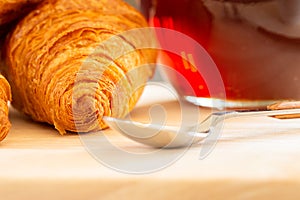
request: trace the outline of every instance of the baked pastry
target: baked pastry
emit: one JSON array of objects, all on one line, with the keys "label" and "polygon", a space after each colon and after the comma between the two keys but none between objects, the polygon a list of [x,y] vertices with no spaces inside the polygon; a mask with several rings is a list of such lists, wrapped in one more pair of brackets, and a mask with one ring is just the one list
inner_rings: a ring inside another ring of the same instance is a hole
[{"label": "baked pastry", "polygon": [[21,18],[35,8],[38,4],[42,2],[44,0],[0,0],[0,37],[3,33],[7,32],[11,25],[11,22]]},{"label": "baked pastry", "polygon": [[8,106],[8,101],[12,100],[11,99],[11,95],[10,86],[6,79],[1,75],[0,76],[0,141],[1,141],[5,138],[9,131],[11,126],[8,115],[9,111]]},{"label": "baked pastry", "polygon": [[122,117],[131,110],[141,95],[143,86],[152,75],[154,70],[153,65],[144,65],[148,63],[154,63],[156,58],[156,50],[138,49],[138,44],[147,43],[148,48],[156,44],[152,33],[144,32],[140,34],[127,34],[129,30],[134,30],[138,28],[148,27],[144,17],[136,10],[121,0],[50,0],[43,3],[20,22],[10,35],[6,42],[5,58],[7,67],[5,71],[12,88],[13,99],[12,105],[37,121],[52,124],[63,135],[66,131],[77,132],[85,132],[96,131],[106,127],[102,119],[103,115]]}]

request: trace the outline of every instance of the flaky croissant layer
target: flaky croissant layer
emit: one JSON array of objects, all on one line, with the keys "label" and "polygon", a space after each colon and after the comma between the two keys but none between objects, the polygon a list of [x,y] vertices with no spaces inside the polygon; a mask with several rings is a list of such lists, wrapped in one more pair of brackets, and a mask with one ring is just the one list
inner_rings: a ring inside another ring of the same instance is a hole
[{"label": "flaky croissant layer", "polygon": [[2,141],[7,135],[10,130],[11,125],[9,120],[8,113],[9,115],[8,101],[12,100],[11,99],[11,93],[10,86],[6,79],[1,75],[0,76],[0,141]]},{"label": "flaky croissant layer", "polygon": [[9,30],[13,25],[16,21],[20,19],[32,10],[40,3],[44,0],[0,0],[0,37],[9,31]]},{"label": "flaky croissant layer", "polygon": [[[99,130],[106,127],[101,118],[105,115],[121,117],[127,114],[133,107],[141,94],[143,85],[153,73],[153,67],[147,67],[147,63],[154,63],[156,58],[156,52],[152,50],[136,49],[136,44],[146,41],[155,43],[153,36],[139,35],[127,37],[122,34],[130,30],[146,27],[147,23],[141,14],[121,0],[49,0],[41,5],[22,20],[11,34],[6,43],[6,74],[11,84],[13,96],[13,105],[19,110],[30,116],[37,121],[53,124],[60,133],[64,134],[66,130],[74,132],[86,132]],[[115,56],[115,52],[124,52],[123,55]],[[130,50],[125,52],[124,48]]]}]

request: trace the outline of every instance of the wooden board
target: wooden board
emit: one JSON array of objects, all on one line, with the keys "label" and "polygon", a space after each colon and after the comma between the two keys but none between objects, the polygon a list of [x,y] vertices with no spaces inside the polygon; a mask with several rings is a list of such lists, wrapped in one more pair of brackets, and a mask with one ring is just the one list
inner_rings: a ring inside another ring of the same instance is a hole
[{"label": "wooden board", "polygon": [[[76,134],[64,136],[60,136],[52,127],[44,124],[38,124],[23,116],[11,108],[10,115],[13,127],[9,135],[0,145],[0,191],[1,199],[116,199],[284,199],[300,199],[300,119],[282,120],[264,117],[232,119],[225,122],[221,132],[222,136],[215,147],[208,156],[203,159],[199,159],[201,150],[207,143],[198,144],[184,151],[182,149],[160,150],[151,148],[132,142],[120,135],[108,129],[95,136],[114,145],[109,146],[100,142],[96,144],[99,152],[106,156],[104,161],[89,153],[91,146],[86,146],[83,140],[94,137],[87,135],[83,137]],[[172,94],[167,94],[155,85],[147,88],[142,99],[132,114],[133,118],[147,121],[149,109],[153,104],[157,103],[165,109],[168,124],[176,125],[186,113],[193,112],[199,109],[191,105],[185,107],[184,115],[180,111],[179,105]],[[162,162],[161,169],[150,173],[133,174],[121,172],[123,164],[142,166],[143,163],[135,158],[131,160],[126,158],[118,157],[118,149],[131,155],[140,154],[151,155],[157,153],[156,162]],[[114,168],[108,166],[106,160],[116,158],[120,165]],[[165,164],[165,160],[175,154],[181,155],[171,163]],[[201,119],[208,114],[211,110],[200,108]]]}]

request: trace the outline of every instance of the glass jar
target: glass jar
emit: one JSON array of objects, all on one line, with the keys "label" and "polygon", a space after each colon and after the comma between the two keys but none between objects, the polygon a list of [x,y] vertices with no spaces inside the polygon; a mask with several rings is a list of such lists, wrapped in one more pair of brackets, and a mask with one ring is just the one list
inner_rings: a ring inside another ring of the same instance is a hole
[{"label": "glass jar", "polygon": [[[220,99],[210,93],[205,78],[201,74],[201,69],[207,66],[193,66],[200,71],[196,73],[186,67],[186,55],[178,56],[166,51],[160,51],[159,62],[172,67],[185,77],[193,87],[193,96],[186,88],[178,82],[174,74],[167,74],[172,83],[179,92],[187,100],[201,106],[216,105],[210,101],[218,101],[221,106],[238,108],[263,107],[271,103],[284,100],[300,100],[300,22],[299,18],[300,8],[300,1],[295,0],[199,0],[143,0],[138,2],[143,12],[148,19],[151,26],[175,30],[187,35],[199,43],[208,53],[215,63],[221,75],[225,87],[226,99]],[[172,45],[177,42],[158,34],[158,39],[162,45],[162,49],[168,49],[168,45]],[[197,57],[197,51],[188,54],[193,58]],[[182,53],[187,48],[182,44]]]}]

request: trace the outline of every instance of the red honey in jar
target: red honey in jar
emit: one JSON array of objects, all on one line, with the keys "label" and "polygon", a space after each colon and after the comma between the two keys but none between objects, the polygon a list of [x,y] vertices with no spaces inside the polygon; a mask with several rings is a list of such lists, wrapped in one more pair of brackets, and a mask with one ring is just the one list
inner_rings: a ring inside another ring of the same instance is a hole
[{"label": "red honey in jar", "polygon": [[[300,1],[294,0],[278,0],[274,1],[262,0],[233,0],[229,1],[207,0],[142,0],[142,5],[151,25],[178,31],[190,37],[199,43],[210,55],[216,65],[223,80],[227,98],[217,102],[223,103],[225,107],[261,107],[280,100],[300,99],[300,22],[298,12],[300,13]],[[193,96],[189,89],[181,85],[176,76],[167,73],[172,83],[186,99],[198,105],[206,106],[213,105],[209,103],[219,97],[212,96],[204,77],[202,77],[200,69],[207,66],[194,66],[193,60],[197,56],[197,52],[186,52],[183,44],[180,56],[164,50],[159,57],[159,62],[172,67],[185,77],[193,87]],[[162,49],[168,49],[168,45],[177,43],[169,38],[158,35],[158,39],[162,45]]]}]

